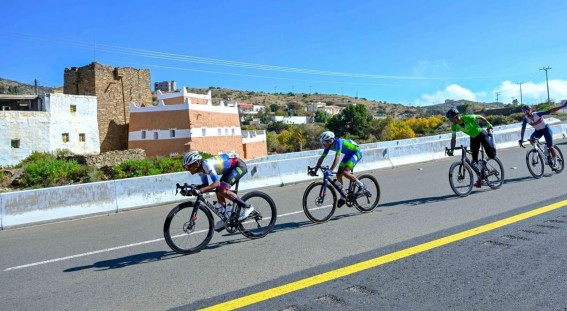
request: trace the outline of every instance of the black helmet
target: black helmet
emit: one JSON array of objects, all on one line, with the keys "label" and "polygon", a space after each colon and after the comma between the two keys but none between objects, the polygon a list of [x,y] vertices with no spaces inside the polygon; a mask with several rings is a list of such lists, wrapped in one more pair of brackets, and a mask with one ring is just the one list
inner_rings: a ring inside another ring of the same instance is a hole
[{"label": "black helmet", "polygon": [[529,113],[530,109],[531,108],[527,105],[523,105],[522,107],[522,111],[526,114]]},{"label": "black helmet", "polygon": [[451,120],[460,113],[456,108],[451,108],[451,110],[450,108],[446,114],[446,117],[450,120]]}]

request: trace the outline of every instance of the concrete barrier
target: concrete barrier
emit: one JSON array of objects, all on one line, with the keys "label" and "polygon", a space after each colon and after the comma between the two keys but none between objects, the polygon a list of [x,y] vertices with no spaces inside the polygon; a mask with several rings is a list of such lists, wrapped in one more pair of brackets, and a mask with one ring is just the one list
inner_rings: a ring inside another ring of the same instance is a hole
[{"label": "concrete barrier", "polygon": [[[78,185],[12,192],[0,194],[0,225],[2,229],[37,223],[80,217],[95,214],[114,213],[123,210],[176,202],[184,198],[175,194],[175,183],[200,183],[200,178],[185,172],[176,173]],[[356,168],[357,173],[440,159],[444,157],[445,148],[450,144],[450,134],[439,135],[394,141],[382,142],[361,145],[363,158]],[[307,175],[307,166],[313,166],[322,153],[323,149],[277,155],[247,161],[249,173],[241,180],[240,191],[271,186],[278,186],[315,179]],[[520,124],[495,127],[495,142],[498,149],[517,147],[520,136]],[[567,125],[563,124],[552,125],[555,138],[565,138],[567,133]],[[459,132],[456,145],[468,145],[469,137]],[[334,153],[330,153],[324,164],[329,166]],[[527,128],[525,138],[529,137],[534,130]],[[550,118],[551,123],[559,121]]]}]

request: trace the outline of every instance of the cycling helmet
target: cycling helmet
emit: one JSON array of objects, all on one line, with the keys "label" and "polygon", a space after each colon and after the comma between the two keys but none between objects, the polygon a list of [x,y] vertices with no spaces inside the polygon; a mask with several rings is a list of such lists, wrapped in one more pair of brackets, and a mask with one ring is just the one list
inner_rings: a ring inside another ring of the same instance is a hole
[{"label": "cycling helmet", "polygon": [[523,105],[522,108],[522,110],[524,114],[528,114],[530,112],[531,108],[527,105]]},{"label": "cycling helmet", "polygon": [[335,136],[333,132],[329,131],[324,131],[320,136],[320,141],[322,145],[326,145],[330,140],[335,138]]},{"label": "cycling helmet", "polygon": [[187,166],[192,164],[196,162],[197,161],[202,159],[202,157],[199,152],[195,151],[191,151],[191,152],[186,153],[183,158],[183,166]]},{"label": "cycling helmet", "polygon": [[450,108],[446,114],[446,117],[450,120],[452,120],[456,116],[460,114],[460,112],[455,108],[451,108],[451,110]]}]

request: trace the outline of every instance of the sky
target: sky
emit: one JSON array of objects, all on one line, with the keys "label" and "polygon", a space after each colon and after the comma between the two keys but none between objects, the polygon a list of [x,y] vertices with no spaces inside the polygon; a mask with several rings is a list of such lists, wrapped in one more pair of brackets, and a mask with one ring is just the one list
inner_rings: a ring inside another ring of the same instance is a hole
[{"label": "sky", "polygon": [[176,81],[177,87],[209,88],[216,87],[267,93],[314,93],[343,95],[412,106],[423,106],[443,103],[446,99],[509,103],[515,100],[531,105],[549,100],[557,102],[567,97],[567,1],[553,0],[434,0],[362,1],[256,0],[126,1],[120,0],[82,1],[52,0],[28,2],[0,0],[0,77],[32,85],[36,78],[41,86],[62,87],[65,68],[86,66],[94,61],[115,67],[131,67],[150,70],[152,89],[154,82]]}]

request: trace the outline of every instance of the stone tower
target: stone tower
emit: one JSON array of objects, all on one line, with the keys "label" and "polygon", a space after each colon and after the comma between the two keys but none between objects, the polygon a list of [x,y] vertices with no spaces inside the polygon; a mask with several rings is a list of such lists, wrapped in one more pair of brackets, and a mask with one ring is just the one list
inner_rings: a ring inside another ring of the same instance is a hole
[{"label": "stone tower", "polygon": [[97,96],[97,115],[100,140],[100,152],[115,150],[124,150],[128,148],[128,129],[130,110],[130,102],[134,101],[140,105],[148,106],[152,105],[150,74],[149,70],[124,67],[111,67],[94,62],[86,66],[66,68],[64,72],[64,94]]}]

